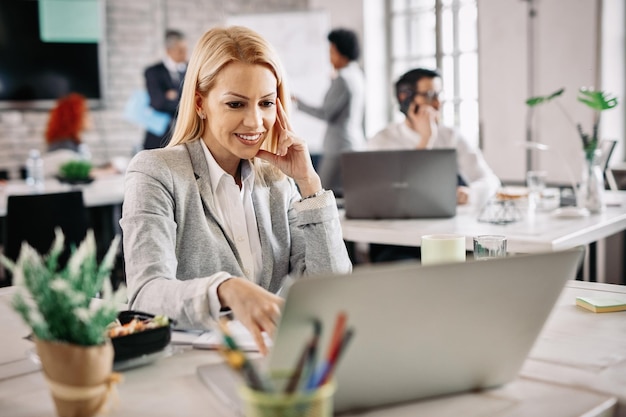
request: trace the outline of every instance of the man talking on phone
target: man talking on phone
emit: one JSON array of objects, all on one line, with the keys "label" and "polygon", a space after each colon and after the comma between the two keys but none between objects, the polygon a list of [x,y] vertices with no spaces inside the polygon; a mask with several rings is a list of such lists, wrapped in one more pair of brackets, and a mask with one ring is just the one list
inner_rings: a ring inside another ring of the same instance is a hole
[{"label": "man talking on phone", "polygon": [[[472,145],[453,128],[441,125],[439,111],[442,98],[442,80],[438,71],[429,69],[419,68],[410,71],[401,76],[394,86],[400,110],[404,115],[404,120],[391,124],[368,140],[368,150],[389,150],[451,148],[456,149],[458,182],[457,191],[457,204],[465,204],[469,202],[471,190],[476,188],[477,194],[492,196],[500,186],[500,181],[485,161],[480,150]],[[370,262],[386,262],[420,258],[420,248],[377,244],[370,244],[369,249]]]},{"label": "man talking on phone", "polygon": [[500,185],[500,181],[485,161],[480,150],[473,146],[454,129],[440,124],[440,107],[442,96],[442,80],[438,71],[429,69],[419,68],[410,71],[401,76],[395,85],[396,97],[399,103],[400,110],[405,116],[403,121],[391,124],[368,140],[368,150],[387,150],[453,148],[457,150],[457,164],[459,183],[457,190],[457,204],[467,204],[471,188],[481,187],[487,195],[493,195]]}]

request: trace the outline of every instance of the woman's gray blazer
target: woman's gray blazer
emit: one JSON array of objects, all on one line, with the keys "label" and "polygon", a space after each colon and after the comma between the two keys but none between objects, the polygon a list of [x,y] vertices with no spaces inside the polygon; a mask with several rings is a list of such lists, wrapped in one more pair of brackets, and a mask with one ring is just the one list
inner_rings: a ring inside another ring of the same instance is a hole
[{"label": "woman's gray blazer", "polygon": [[[234,243],[225,233],[222,224],[217,219],[209,177],[209,170],[200,140],[168,148],[142,151],[133,158],[127,170],[125,182],[125,196],[120,224],[123,232],[123,246],[130,308],[169,316],[177,320],[180,327],[188,328],[207,328],[212,326],[214,318],[210,317],[208,288],[216,280],[226,276],[243,277],[241,262]],[[300,201],[300,195],[292,179],[286,178],[266,186],[255,184],[252,196],[261,242],[263,267],[260,285],[272,292],[276,292],[287,274],[294,276],[329,273],[349,273],[352,267],[342,237],[336,204],[332,197],[325,200],[333,203],[318,207],[310,203],[317,199]]]}]

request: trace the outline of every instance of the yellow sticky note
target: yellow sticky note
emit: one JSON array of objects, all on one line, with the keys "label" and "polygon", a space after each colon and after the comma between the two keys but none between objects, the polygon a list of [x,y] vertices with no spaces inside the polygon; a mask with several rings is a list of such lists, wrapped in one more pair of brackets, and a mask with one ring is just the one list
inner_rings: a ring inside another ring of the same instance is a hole
[{"label": "yellow sticky note", "polygon": [[605,296],[583,297],[576,297],[576,305],[597,313],[604,312],[626,311],[626,295],[622,296]]}]

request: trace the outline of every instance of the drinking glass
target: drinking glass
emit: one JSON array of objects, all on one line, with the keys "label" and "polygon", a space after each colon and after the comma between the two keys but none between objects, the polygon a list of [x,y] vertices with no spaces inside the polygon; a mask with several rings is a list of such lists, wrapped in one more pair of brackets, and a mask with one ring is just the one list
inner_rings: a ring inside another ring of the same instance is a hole
[{"label": "drinking glass", "polygon": [[506,256],[507,252],[507,237],[500,235],[481,235],[473,238],[473,249],[474,259],[479,260],[484,260]]},{"label": "drinking glass", "polygon": [[528,188],[529,198],[529,208],[536,209],[539,205],[542,197],[542,193],[546,186],[546,181],[547,173],[544,171],[528,171],[526,177],[526,183]]}]

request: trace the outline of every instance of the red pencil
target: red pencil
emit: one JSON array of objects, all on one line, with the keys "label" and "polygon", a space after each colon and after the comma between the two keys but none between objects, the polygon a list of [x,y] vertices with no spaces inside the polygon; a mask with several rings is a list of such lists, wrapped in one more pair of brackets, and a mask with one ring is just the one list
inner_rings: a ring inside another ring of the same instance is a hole
[{"label": "red pencil", "polygon": [[339,351],[344,333],[347,320],[347,316],[345,312],[340,311],[337,316],[331,342],[330,342],[327,354],[327,359],[328,363],[332,363],[336,358],[338,351]]}]

